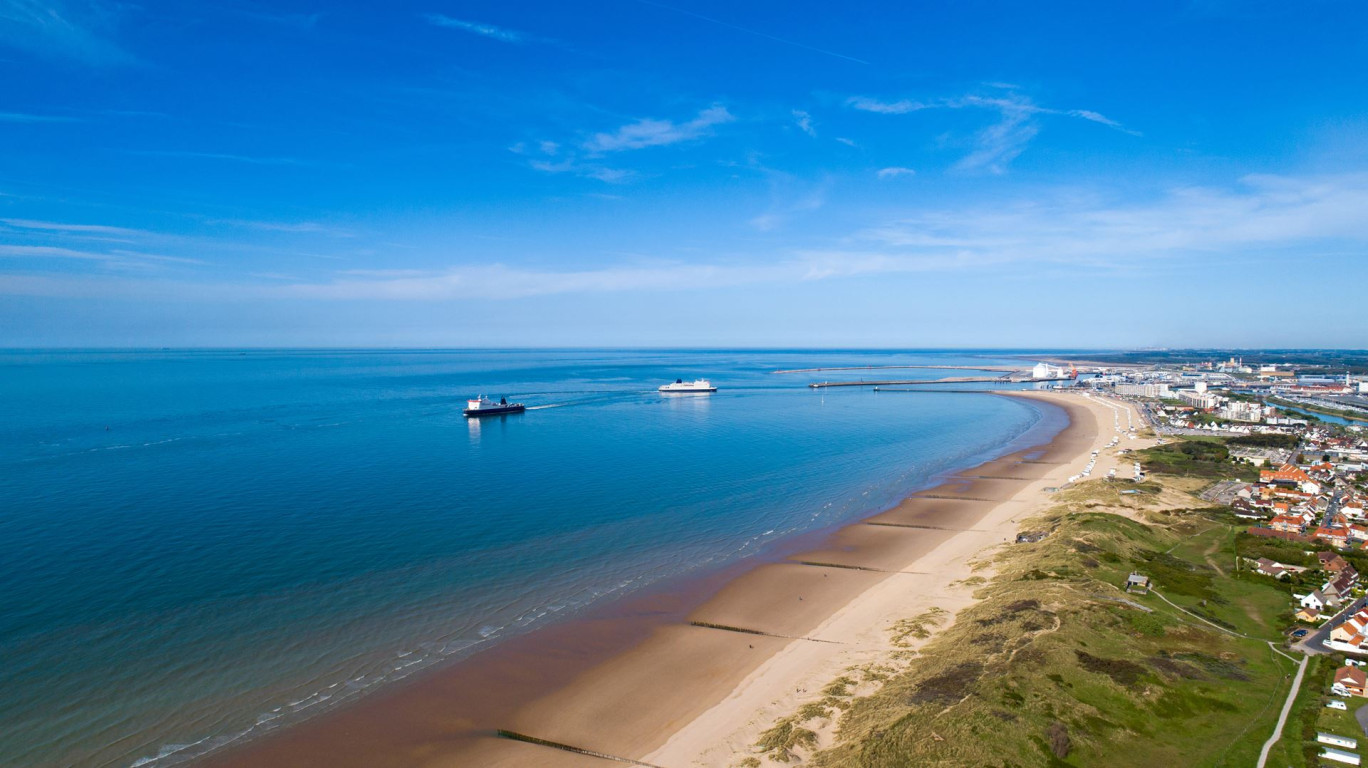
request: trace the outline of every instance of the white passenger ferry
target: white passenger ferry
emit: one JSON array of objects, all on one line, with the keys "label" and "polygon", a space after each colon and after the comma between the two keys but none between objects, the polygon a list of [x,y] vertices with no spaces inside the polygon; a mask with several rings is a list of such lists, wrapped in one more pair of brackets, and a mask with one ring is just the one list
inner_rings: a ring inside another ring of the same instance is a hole
[{"label": "white passenger ferry", "polygon": [[703,392],[714,392],[718,389],[711,385],[710,381],[706,379],[697,379],[692,382],[685,382],[681,379],[677,379],[676,382],[658,387],[658,391],[664,393]]}]

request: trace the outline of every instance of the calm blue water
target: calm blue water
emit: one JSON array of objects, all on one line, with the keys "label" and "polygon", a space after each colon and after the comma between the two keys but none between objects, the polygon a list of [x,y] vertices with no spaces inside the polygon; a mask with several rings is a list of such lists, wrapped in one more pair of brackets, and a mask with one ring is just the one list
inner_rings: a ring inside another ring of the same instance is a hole
[{"label": "calm blue water", "polygon": [[[769,542],[882,510],[936,475],[993,455],[1042,418],[1033,406],[988,396],[808,389],[808,381],[847,378],[933,378],[961,372],[926,371],[772,374],[774,369],[842,365],[1011,363],[945,353],[540,351],[322,352],[0,352],[0,765],[169,766],[216,744],[305,716],[433,664],[658,581],[753,556]],[[459,412],[467,396],[511,396],[534,407],[522,415],[468,422]],[[722,391],[710,396],[660,396],[652,390],[662,382],[707,375]]]},{"label": "calm blue water", "polygon": [[1364,422],[1352,420],[1337,416],[1317,412],[1292,406],[1284,405],[1276,405],[1280,409],[1293,412],[1307,416],[1311,416],[1327,423],[1346,425],[1362,424]]}]

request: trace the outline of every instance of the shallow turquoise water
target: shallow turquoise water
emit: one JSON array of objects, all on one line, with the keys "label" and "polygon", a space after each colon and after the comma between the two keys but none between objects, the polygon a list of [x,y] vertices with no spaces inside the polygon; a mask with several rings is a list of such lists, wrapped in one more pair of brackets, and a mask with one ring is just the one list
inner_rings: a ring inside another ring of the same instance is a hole
[{"label": "shallow turquoise water", "polygon": [[[654,583],[757,555],[768,543],[882,510],[942,472],[986,458],[1039,421],[1041,412],[1021,402],[969,394],[875,393],[864,389],[810,390],[808,381],[847,378],[937,378],[947,371],[771,373],[775,369],[841,365],[980,364],[1004,361],[947,353],[741,351],[588,351],[249,352],[0,352],[0,742],[0,765],[172,765],[215,745],[290,721],[446,659]],[[469,422],[459,413],[465,399],[480,393],[519,399],[532,407],[524,414]],[[658,383],[707,375],[722,390],[710,396],[660,396]]]}]

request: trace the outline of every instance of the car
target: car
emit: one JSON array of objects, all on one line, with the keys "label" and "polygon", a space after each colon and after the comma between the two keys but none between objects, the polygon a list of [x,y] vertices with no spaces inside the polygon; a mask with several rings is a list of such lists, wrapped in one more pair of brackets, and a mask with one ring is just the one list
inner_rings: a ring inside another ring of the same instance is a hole
[{"label": "car", "polygon": [[1302,628],[1294,631],[1290,636],[1294,639],[1299,640],[1305,637],[1309,633],[1309,629]]}]

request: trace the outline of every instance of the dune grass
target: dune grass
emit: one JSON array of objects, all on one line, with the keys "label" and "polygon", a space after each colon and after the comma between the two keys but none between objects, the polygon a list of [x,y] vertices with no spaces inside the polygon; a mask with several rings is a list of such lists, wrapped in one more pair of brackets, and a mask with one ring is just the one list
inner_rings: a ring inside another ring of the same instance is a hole
[{"label": "dune grass", "polygon": [[[1234,568],[1234,529],[1218,511],[1174,507],[1176,502],[1199,503],[1166,485],[1155,493],[1120,496],[1111,485],[1099,479],[1060,493],[1060,504],[1022,528],[1052,531],[1043,542],[1006,547],[996,558],[996,574],[975,593],[981,599],[935,636],[920,652],[887,670],[872,695],[833,699],[832,706],[806,709],[769,738],[784,747],[766,755],[821,766],[1153,766],[1249,766],[1273,727],[1296,664],[1272,651],[1266,641],[1280,641],[1289,608],[1285,590]],[[1132,570],[1148,574],[1166,598],[1208,620],[1210,625],[1163,602],[1156,594],[1126,594],[1121,587]],[[837,723],[835,744],[823,750],[797,728],[814,734],[826,717]],[[1303,747],[1294,732],[1281,765],[1306,765]],[[893,624],[892,633],[934,630],[935,623],[921,618]]]}]

